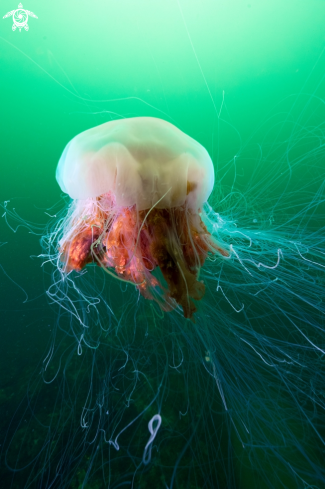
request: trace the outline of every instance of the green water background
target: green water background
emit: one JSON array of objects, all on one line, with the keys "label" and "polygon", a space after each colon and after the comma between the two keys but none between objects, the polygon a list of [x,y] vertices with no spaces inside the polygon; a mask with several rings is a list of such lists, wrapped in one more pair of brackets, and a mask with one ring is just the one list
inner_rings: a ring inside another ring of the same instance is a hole
[{"label": "green water background", "polygon": [[[223,170],[256,131],[264,137],[263,146],[271,145],[274,132],[267,130],[284,120],[289,112],[298,119],[300,110],[305,110],[304,120],[312,127],[320,123],[319,107],[307,101],[324,98],[324,88],[321,83],[325,66],[325,59],[322,55],[325,38],[325,2],[320,0],[255,1],[149,0],[43,2],[31,0],[23,6],[39,17],[29,19],[29,31],[12,31],[12,17],[0,20],[0,86],[1,110],[0,199],[7,202],[27,221],[45,224],[54,204],[60,200],[60,191],[55,180],[55,168],[63,148],[72,137],[85,129],[117,117],[152,116],[166,118],[196,139],[207,148],[216,166],[216,180],[221,179],[225,185],[236,185],[233,169],[224,176]],[[0,244],[1,330],[0,353],[0,422],[2,430],[6,428],[26,389],[27,384],[40,360],[45,354],[55,316],[55,309],[48,306],[44,293],[46,282],[40,262],[35,256],[40,253],[39,237],[22,228],[14,234],[2,218]],[[242,188],[251,178],[251,163],[248,159],[236,164],[237,177]],[[15,1],[1,1],[1,17],[17,7]],[[26,292],[31,301],[24,304]],[[270,123],[262,124],[271,115]]]}]

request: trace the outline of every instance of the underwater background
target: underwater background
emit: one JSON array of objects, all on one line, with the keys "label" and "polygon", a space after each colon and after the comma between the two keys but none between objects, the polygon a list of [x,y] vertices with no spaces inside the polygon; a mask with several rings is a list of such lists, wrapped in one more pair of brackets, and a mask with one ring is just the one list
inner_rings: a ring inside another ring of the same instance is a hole
[{"label": "underwater background", "polygon": [[[146,466],[145,475],[138,481],[124,455],[109,468],[108,454],[101,455],[100,461],[83,450],[83,437],[77,435],[90,381],[87,372],[98,370],[90,379],[94,384],[104,377],[111,344],[98,360],[83,348],[82,363],[77,353],[78,343],[69,331],[70,319],[66,315],[64,326],[59,325],[57,304],[45,293],[51,285],[51,271],[38,257],[42,252],[40,241],[49,228],[50,221],[68,200],[63,196],[55,179],[56,165],[67,142],[84,130],[116,118],[151,116],[168,120],[202,144],[208,151],[214,163],[216,180],[213,208],[218,213],[218,197],[230,195],[229,206],[240,207],[247,221],[268,229],[285,222],[322,243],[324,222],[324,190],[319,191],[325,176],[324,138],[325,2],[321,0],[244,0],[165,0],[27,1],[20,7],[35,13],[28,20],[29,30],[12,30],[14,14],[3,19],[6,13],[18,9],[17,1],[1,0],[0,41],[1,155],[0,200],[2,204],[0,247],[0,415],[0,487],[50,488],[152,487],[289,488],[325,488],[324,461],[324,425],[307,458],[315,458],[315,470],[295,479],[281,473],[271,455],[242,456],[240,445],[232,438],[233,454],[228,446],[232,422],[223,417],[223,404],[215,397],[202,399],[210,385],[203,378],[199,388],[192,385],[190,394],[185,391],[189,383],[180,383],[171,375],[164,385],[166,394],[178,407],[161,415],[169,418],[169,440],[175,438],[162,458]],[[210,418],[209,433],[215,428],[219,433],[219,446],[205,437],[208,429],[198,428],[191,450],[201,452],[200,463],[196,466],[179,439],[195,424],[192,417],[187,427],[178,428],[174,413],[187,408],[181,400],[185,395],[192,399],[194,411],[201,406],[215,413],[214,427]],[[132,287],[127,293],[115,284],[106,295],[120,323],[127,309],[128,323],[133,332],[136,296]],[[127,447],[139,444],[140,460],[149,435],[148,422],[156,410],[145,418],[144,426],[123,444]],[[57,354],[51,382],[44,381],[44,361],[53,346]],[[205,307],[215,311],[212,321],[218,329],[218,312],[209,295],[198,307],[202,316]],[[75,454],[62,469],[60,456],[73,439]],[[270,417],[264,436],[270,440],[276,417],[266,405],[264,418]],[[138,331],[147,330],[149,309],[144,307],[137,319]],[[145,389],[137,398],[133,416],[150,403]],[[190,347],[184,347],[188,354],[188,377],[197,372],[196,360],[191,359]],[[174,348],[174,344],[155,340],[152,344],[159,359],[160,349]],[[302,444],[307,437],[297,426],[296,435]],[[324,326],[323,315],[316,313],[320,331]],[[52,424],[60,435],[59,442],[48,427]],[[321,350],[317,370],[325,369]],[[164,368],[157,362],[156,369],[164,380]],[[176,470],[185,452],[185,461],[176,477]],[[325,348],[323,329],[318,345]],[[308,415],[300,422],[309,424],[313,417]],[[308,203],[320,202],[307,213]],[[256,360],[256,377],[263,376]],[[287,400],[285,393],[278,404],[283,407]],[[284,448],[280,455],[285,459],[290,450]],[[105,296],[105,282],[97,277]],[[220,453],[217,464],[211,454]],[[202,348],[202,359],[210,357]],[[322,373],[319,381],[325,385]],[[64,391],[65,382],[71,386]]]}]

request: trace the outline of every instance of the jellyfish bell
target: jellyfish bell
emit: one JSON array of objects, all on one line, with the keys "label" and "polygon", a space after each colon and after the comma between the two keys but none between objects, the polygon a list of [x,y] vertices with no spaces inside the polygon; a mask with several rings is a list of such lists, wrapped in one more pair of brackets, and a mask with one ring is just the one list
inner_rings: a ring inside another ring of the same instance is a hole
[{"label": "jellyfish bell", "polygon": [[[70,195],[71,199],[85,199],[98,197],[109,192],[114,194],[117,206],[128,207],[136,205],[138,211],[149,209],[154,205],[160,209],[182,206],[187,200],[187,206],[196,211],[209,196],[214,186],[214,172],[212,160],[204,147],[170,123],[160,119],[149,117],[138,117],[129,119],[115,120],[90,129],[78,135],[68,143],[59,162],[56,174],[57,180],[62,190]],[[170,189],[165,197],[158,203],[156,202]],[[188,183],[192,185],[190,194],[187,187]]]},{"label": "jellyfish bell", "polygon": [[[95,261],[106,271],[121,280],[133,283],[145,298],[157,301],[165,311],[182,305],[185,318],[192,318],[196,308],[192,300],[201,300],[205,292],[205,286],[199,279],[199,272],[209,252],[226,257],[229,253],[219,245],[208,231],[200,215],[202,207],[210,195],[214,185],[214,172],[212,160],[204,147],[170,123],[160,119],[148,117],[141,117],[111,121],[90,129],[78,135],[68,143],[58,163],[56,178],[62,190],[70,196],[73,200],[63,224],[63,233],[59,244],[64,271],[81,270],[89,263]],[[166,285],[162,285],[152,273],[155,268],[160,268]]]}]

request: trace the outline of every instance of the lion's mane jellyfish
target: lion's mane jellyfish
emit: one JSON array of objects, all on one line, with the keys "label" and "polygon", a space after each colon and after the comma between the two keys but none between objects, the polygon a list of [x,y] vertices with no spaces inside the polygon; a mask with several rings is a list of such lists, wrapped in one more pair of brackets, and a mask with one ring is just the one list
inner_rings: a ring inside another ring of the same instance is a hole
[{"label": "lion's mane jellyfish", "polygon": [[[229,252],[218,244],[208,231],[200,216],[202,206],[207,200],[214,186],[214,168],[208,153],[200,144],[170,123],[156,118],[139,117],[108,122],[79,134],[66,147],[58,164],[56,176],[61,189],[70,196],[73,200],[64,223],[64,234],[59,244],[64,271],[81,270],[89,263],[95,261],[108,272],[120,280],[133,283],[144,297],[156,301],[165,312],[181,305],[186,318],[192,318],[196,308],[193,300],[201,300],[205,292],[205,285],[199,278],[199,274],[209,252],[227,257]],[[166,284],[151,272],[158,268]]]},{"label": "lion's mane jellyfish", "polygon": [[[325,144],[325,125],[317,127],[314,143],[310,139],[311,125],[294,122],[287,134],[286,123],[269,149],[266,139],[261,146],[253,140],[240,149],[244,181],[232,160],[219,168],[215,186],[213,164],[205,148],[171,124],[160,119],[143,117],[112,121],[79,134],[66,146],[57,169],[57,180],[69,199],[68,207],[56,207],[46,228],[25,222],[5,204],[3,217],[41,236],[43,270],[50,273],[50,284],[46,291],[51,304],[58,304],[49,350],[29,386],[25,407],[19,407],[0,451],[14,478],[3,487],[62,487],[197,488],[301,489],[325,487],[324,453],[325,437],[324,413],[325,219],[324,143],[320,145],[320,130]],[[235,168],[235,183],[224,176]],[[195,307],[204,295],[204,307]],[[38,381],[40,370],[45,382]],[[136,299],[129,289],[138,291]]]}]

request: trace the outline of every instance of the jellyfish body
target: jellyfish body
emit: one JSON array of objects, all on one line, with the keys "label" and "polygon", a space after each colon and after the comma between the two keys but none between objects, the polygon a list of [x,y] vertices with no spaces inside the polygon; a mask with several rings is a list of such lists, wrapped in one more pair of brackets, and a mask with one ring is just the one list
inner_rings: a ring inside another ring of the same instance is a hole
[{"label": "jellyfish body", "polygon": [[[291,138],[284,137],[283,160],[268,170],[258,157],[251,180],[245,187],[245,195],[217,188],[208,204],[210,159],[195,159],[189,148],[197,144],[174,128],[186,144],[168,161],[169,144],[157,128],[168,126],[164,121],[135,119],[102,125],[78,136],[67,146],[56,173],[61,186],[73,199],[69,206],[56,213],[41,241],[44,252],[40,256],[51,264],[51,284],[45,293],[60,308],[49,352],[43,363],[44,388],[39,380],[39,370],[26,399],[26,410],[15,411],[20,428],[6,438],[1,452],[19,487],[30,487],[29,480],[47,481],[51,487],[68,487],[71,481],[92,487],[115,486],[151,487],[159,480],[167,487],[291,488],[324,487],[324,362],[325,272],[324,178],[317,173],[324,159],[318,137],[313,148],[297,158],[301,148],[301,124],[295,124]],[[105,147],[104,129],[124,122],[129,128],[128,137],[149,150],[138,151],[133,161],[133,198],[123,196],[118,185],[122,164],[117,155],[131,153],[127,144],[118,154]],[[305,168],[314,176],[310,185],[304,181],[300,192],[289,190],[271,196],[280,181],[289,180],[297,162],[299,172]],[[44,401],[53,382],[58,386],[51,423],[44,423]],[[135,299],[131,287],[118,287],[103,271],[134,285],[147,300]],[[195,302],[205,295],[204,306],[195,315],[199,328],[181,318],[181,307],[186,318],[193,318]],[[262,182],[260,192],[266,202],[259,215],[256,182]],[[78,273],[91,261],[103,268],[92,273]],[[178,173],[177,162],[188,157],[188,170]],[[3,216],[17,222],[16,211],[10,213],[5,203]],[[109,187],[99,188],[110,171],[114,178]],[[28,427],[31,439],[41,440],[32,447],[25,442]],[[40,229],[18,219],[18,225],[29,227],[35,235]],[[187,191],[173,194],[174,183]],[[174,172],[168,180],[164,168],[174,168]],[[137,121],[144,124],[137,141]],[[282,209],[293,211],[289,218],[283,218]],[[66,331],[67,340],[62,341],[60,330]],[[162,315],[156,303],[164,310],[175,310]],[[96,193],[81,193],[94,188],[98,185]],[[251,148],[240,157],[251,157]],[[205,178],[193,177],[192,169]],[[100,160],[96,152],[108,156]],[[141,207],[140,198],[149,200]],[[145,187],[149,194],[140,196]]]},{"label": "jellyfish body", "polygon": [[[140,117],[108,122],[79,134],[66,147],[58,164],[56,176],[60,186],[73,200],[65,221],[65,231],[60,242],[61,258],[65,271],[82,270],[88,263],[94,261],[111,274],[113,269],[117,278],[133,283],[146,299],[156,300],[164,310],[171,310],[179,305],[183,307],[184,317],[191,318],[196,310],[193,300],[201,300],[206,288],[198,279],[200,270],[209,252],[225,256],[229,254],[211,236],[200,217],[200,209],[207,200],[214,186],[214,175],[213,164],[207,152],[200,144],[166,121],[148,117]],[[152,273],[158,266],[167,285],[163,286]]]}]

